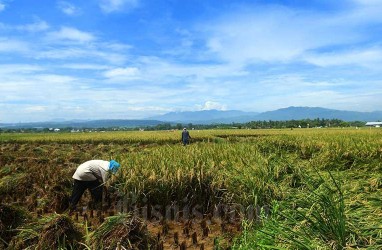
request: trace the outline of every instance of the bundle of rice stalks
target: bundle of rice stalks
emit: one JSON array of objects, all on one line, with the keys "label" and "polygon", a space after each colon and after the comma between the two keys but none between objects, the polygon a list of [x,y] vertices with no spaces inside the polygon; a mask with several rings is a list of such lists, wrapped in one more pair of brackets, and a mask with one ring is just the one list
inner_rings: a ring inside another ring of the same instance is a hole
[{"label": "bundle of rice stalks", "polygon": [[120,215],[109,217],[106,220],[100,227],[90,234],[89,239],[89,244],[92,249],[116,249],[119,242],[123,246],[128,249],[148,249],[152,246],[156,244],[155,237],[151,235],[148,231],[146,227],[141,219],[131,214],[120,214]]},{"label": "bundle of rice stalks", "polygon": [[55,210],[54,211],[58,213],[62,213],[69,208],[69,201],[70,199],[68,190],[66,190],[64,186],[59,183],[51,188],[49,191],[49,198],[52,202],[52,203],[48,205]]},{"label": "bundle of rice stalks", "polygon": [[14,173],[14,174],[3,176],[5,177],[0,178],[0,194],[5,195],[10,195],[14,196],[21,195],[25,194],[31,186],[30,177],[28,174],[24,173]]},{"label": "bundle of rice stalks", "polygon": [[26,220],[27,216],[26,217],[26,212],[20,209],[10,205],[4,204],[0,204],[0,249],[2,249],[2,244],[8,244],[8,243],[14,235],[14,230]]},{"label": "bundle of rice stalks", "polygon": [[36,222],[30,224],[23,228],[19,228],[19,234],[11,241],[10,249],[35,249],[39,250],[50,249],[80,249],[80,241],[84,234],[76,227],[71,219],[68,216],[55,214],[48,217],[45,217]]},{"label": "bundle of rice stalks", "polygon": [[39,236],[39,241],[36,249],[48,249],[46,248],[57,249],[61,246],[69,246],[74,248],[82,238],[82,233],[75,227],[73,222],[70,218],[65,215],[58,215],[44,226],[42,231]]}]

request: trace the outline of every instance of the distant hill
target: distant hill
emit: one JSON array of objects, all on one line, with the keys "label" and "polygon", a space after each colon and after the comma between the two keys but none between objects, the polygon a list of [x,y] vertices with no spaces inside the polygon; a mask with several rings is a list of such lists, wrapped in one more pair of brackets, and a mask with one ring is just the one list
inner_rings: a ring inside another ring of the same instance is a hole
[{"label": "distant hill", "polygon": [[233,110],[227,111],[210,110],[200,111],[173,112],[165,114],[161,116],[151,117],[153,119],[163,121],[183,123],[205,124],[222,123],[233,123],[231,122],[243,123],[251,121],[273,120],[276,121],[293,120],[310,119],[314,119],[318,118],[323,119],[338,119],[346,121],[375,121],[382,120],[382,111],[368,112],[345,111],[315,107],[289,107],[272,111],[262,112],[264,113],[246,112]]},{"label": "distant hill", "polygon": [[317,107],[287,107],[289,108],[284,108],[273,111],[264,112],[256,116],[254,120],[277,120],[281,121],[286,120],[314,119],[318,118],[323,119],[339,119],[345,121],[373,121],[382,120],[382,111],[368,112],[345,111],[339,110],[329,109]]},{"label": "distant hill", "polygon": [[271,111],[261,113],[249,112],[233,110],[225,111],[213,110],[174,112],[141,120],[115,120],[111,119],[107,120],[83,120],[61,121],[38,122],[32,123],[14,123],[0,124],[0,128],[11,128],[15,129],[22,128],[65,128],[69,127],[76,128],[98,128],[125,127],[129,128],[138,127],[154,126],[166,123],[170,123],[173,125],[177,123],[188,124],[188,123],[199,124],[216,124],[223,123],[227,124],[234,123],[244,123],[252,121],[266,121],[270,120],[277,121],[291,120],[312,119],[320,118],[321,119],[337,119],[345,121],[362,121],[366,122],[377,121],[382,121],[382,111],[368,112],[345,111],[315,107],[289,107]]},{"label": "distant hill", "polygon": [[43,122],[21,123],[0,123],[0,127],[17,129],[20,128],[65,128],[69,127],[74,128],[100,128],[121,127],[125,127],[130,128],[139,127],[154,126],[166,123],[162,121],[150,120],[137,120],[109,119],[106,120],[94,120],[84,121],[80,120],[66,121],[55,122],[57,121]]},{"label": "distant hill", "polygon": [[163,115],[147,118],[150,119],[163,121],[170,122],[186,123],[203,124],[222,123],[243,122],[247,122],[260,113],[253,112],[247,112],[235,110],[222,111],[218,110],[203,110],[201,111],[195,111],[173,112],[167,113]]}]

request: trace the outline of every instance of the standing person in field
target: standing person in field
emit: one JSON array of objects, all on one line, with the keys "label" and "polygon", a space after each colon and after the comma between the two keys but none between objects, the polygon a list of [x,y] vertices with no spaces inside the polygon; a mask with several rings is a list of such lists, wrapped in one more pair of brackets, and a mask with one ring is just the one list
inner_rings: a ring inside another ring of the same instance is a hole
[{"label": "standing person in field", "polygon": [[189,139],[191,139],[191,135],[190,137],[189,133],[186,128],[184,128],[182,134],[182,141],[184,146],[188,144],[189,144]]},{"label": "standing person in field", "polygon": [[94,205],[98,207],[101,205],[102,201],[103,185],[109,177],[110,173],[115,174],[119,168],[120,164],[114,160],[109,161],[99,160],[90,160],[80,165],[75,172],[73,176],[74,181],[72,193],[70,200],[70,211],[75,210],[77,204],[81,198],[86,189],[89,189]]}]

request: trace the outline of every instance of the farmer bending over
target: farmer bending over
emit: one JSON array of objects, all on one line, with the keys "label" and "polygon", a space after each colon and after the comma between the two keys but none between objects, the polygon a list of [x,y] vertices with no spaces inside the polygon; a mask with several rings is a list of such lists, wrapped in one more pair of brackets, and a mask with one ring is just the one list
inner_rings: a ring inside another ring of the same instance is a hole
[{"label": "farmer bending over", "polygon": [[90,160],[80,165],[77,169],[73,176],[74,181],[72,193],[70,200],[70,211],[75,210],[76,206],[84,192],[89,189],[93,201],[95,205],[100,205],[102,201],[103,184],[105,183],[109,176],[109,173],[115,174],[120,166],[120,164],[113,160],[109,161],[99,160]]}]

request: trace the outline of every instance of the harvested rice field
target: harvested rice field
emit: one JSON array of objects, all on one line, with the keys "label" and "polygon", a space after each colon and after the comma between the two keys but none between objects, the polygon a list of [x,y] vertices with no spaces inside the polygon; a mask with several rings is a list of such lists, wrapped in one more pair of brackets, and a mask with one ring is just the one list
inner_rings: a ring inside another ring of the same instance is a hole
[{"label": "harvested rice field", "polygon": [[[312,129],[286,130],[191,130],[192,143],[184,147],[180,142],[180,131],[153,131],[89,133],[0,133],[0,249],[232,249],[382,249],[382,130],[377,128],[369,129]],[[69,213],[68,205],[72,187],[72,175],[80,164],[90,159],[116,160],[122,164],[120,170],[106,182],[102,208],[92,208],[90,193],[85,192],[76,211]]]}]

